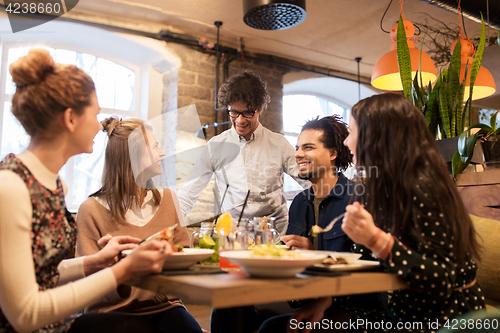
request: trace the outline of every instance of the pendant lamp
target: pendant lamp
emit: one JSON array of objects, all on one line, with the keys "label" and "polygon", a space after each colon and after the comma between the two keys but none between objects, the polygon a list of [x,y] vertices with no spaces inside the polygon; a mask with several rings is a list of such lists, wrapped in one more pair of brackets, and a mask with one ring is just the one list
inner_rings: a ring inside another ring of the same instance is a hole
[{"label": "pendant lamp", "polygon": [[[391,51],[382,56],[377,62],[373,70],[371,84],[376,88],[383,90],[387,90],[394,91],[403,90],[399,70],[397,54],[397,32],[398,24],[395,24],[391,29],[390,34],[391,38],[394,42],[391,46]],[[412,80],[415,76],[419,68],[420,54],[420,50],[416,49],[414,43],[411,39],[415,32],[414,24],[408,20],[403,19],[406,35],[409,41],[407,41],[410,53],[412,73]],[[437,78],[436,70],[433,62],[430,56],[426,53],[422,51],[421,59],[422,79],[425,86],[430,82],[434,82]]]},{"label": "pendant lamp", "polygon": [[[460,0],[458,3],[459,27],[459,39],[455,40],[449,49],[452,55],[457,42],[460,41],[461,45],[461,57],[460,82],[462,82],[465,76],[465,72],[467,67],[467,74],[466,85],[464,95],[464,101],[468,101],[470,94],[470,82],[471,68],[475,52],[475,48],[471,40],[467,37],[462,28]],[[492,75],[484,66],[480,66],[473,88],[472,100],[481,99],[490,96],[496,92],[496,86]]]},{"label": "pendant lamp", "polygon": [[[397,33],[398,23],[391,27],[390,36],[393,41],[391,47],[391,51],[382,56],[377,62],[373,70],[371,84],[376,88],[383,90],[397,91],[403,90],[399,70],[397,54]],[[417,38],[413,37],[415,33],[415,27],[405,16],[403,10],[403,1],[400,0],[400,14],[403,19],[411,59],[412,79],[415,77],[416,73],[419,69],[419,62],[421,57],[421,67],[423,84],[426,85],[430,82],[434,82],[437,78],[436,70],[433,62],[429,55],[423,51],[420,58],[420,50],[416,49],[414,44]]]}]

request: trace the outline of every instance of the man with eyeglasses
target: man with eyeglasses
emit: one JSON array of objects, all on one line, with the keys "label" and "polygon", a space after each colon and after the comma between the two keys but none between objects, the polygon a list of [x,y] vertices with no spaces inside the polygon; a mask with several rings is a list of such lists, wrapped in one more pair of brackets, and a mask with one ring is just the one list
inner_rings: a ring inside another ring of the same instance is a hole
[{"label": "man with eyeglasses", "polygon": [[205,146],[187,182],[179,191],[178,196],[182,212],[184,216],[191,211],[198,198],[214,174],[221,194],[228,190],[221,211],[231,212],[232,217],[238,219],[248,192],[250,191],[243,217],[248,218],[268,216],[276,218],[276,229],[283,235],[286,231],[288,216],[286,201],[282,194],[283,190],[283,173],[289,174],[305,188],[310,186],[309,182],[298,178],[298,168],[294,157],[295,151],[283,135],[268,130],[260,124],[259,117],[266,108],[270,100],[265,82],[255,74],[248,72],[243,72],[232,77],[220,87],[218,98],[219,105],[226,108],[232,123],[232,127],[211,139]]}]

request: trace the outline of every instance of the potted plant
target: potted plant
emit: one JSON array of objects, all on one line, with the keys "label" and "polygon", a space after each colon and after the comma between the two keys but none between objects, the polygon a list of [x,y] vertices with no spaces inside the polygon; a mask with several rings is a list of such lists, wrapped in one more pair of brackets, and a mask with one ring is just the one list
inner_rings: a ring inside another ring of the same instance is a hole
[{"label": "potted plant", "polygon": [[[441,139],[455,138],[451,142],[452,148],[449,160],[454,175],[464,170],[466,165],[458,171],[457,167],[461,166],[457,161],[456,153],[457,149],[458,136],[463,133],[466,125],[465,114],[469,115],[467,124],[471,123],[472,92],[464,105],[463,101],[466,84],[467,72],[470,68],[470,88],[471,92],[481,64],[485,43],[485,25],[483,19],[480,41],[477,51],[472,63],[466,70],[464,79],[460,82],[461,52],[461,42],[456,43],[449,66],[440,73],[434,87],[430,81],[426,86],[423,82],[419,70],[412,82],[411,63],[406,34],[404,28],[403,20],[400,16],[398,25],[397,42],[398,61],[404,94],[422,111],[430,131],[436,138],[440,134]],[[470,157],[467,162],[470,163]]]},{"label": "potted plant", "polygon": [[[494,162],[499,162],[495,164],[500,164],[500,128],[497,127],[496,123],[498,114],[500,111],[495,112],[491,117],[489,126],[481,123],[477,123],[470,126],[469,129],[460,134],[458,141],[458,149],[453,158],[453,169],[457,174],[462,172],[467,166],[473,156],[473,150],[478,140],[480,140],[483,151],[484,161],[485,163]],[[480,130],[472,134],[472,129],[478,129]]]}]

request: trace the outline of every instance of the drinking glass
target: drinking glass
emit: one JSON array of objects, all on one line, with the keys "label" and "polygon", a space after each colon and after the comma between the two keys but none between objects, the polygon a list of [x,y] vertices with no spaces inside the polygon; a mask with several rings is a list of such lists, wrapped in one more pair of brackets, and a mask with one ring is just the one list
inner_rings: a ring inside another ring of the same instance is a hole
[{"label": "drinking glass", "polygon": [[219,238],[215,230],[212,222],[202,222],[201,225],[200,230],[193,233],[191,239],[191,248],[202,248],[211,249],[215,250],[215,253],[200,262],[202,264],[217,264],[219,261]]},{"label": "drinking glass", "polygon": [[[247,241],[248,233],[247,229],[248,219],[241,219],[239,225],[235,220],[233,222],[231,230],[227,236],[222,229],[219,235],[219,244],[221,252],[225,251],[246,250],[247,248]],[[222,257],[219,257],[219,264],[221,269],[225,271],[240,271],[241,269],[239,266],[230,262],[226,259]]]},{"label": "drinking glass", "polygon": [[278,241],[280,236],[276,229],[276,219],[273,217],[254,217],[252,224],[252,234],[255,245],[266,244],[270,244],[274,245]]}]

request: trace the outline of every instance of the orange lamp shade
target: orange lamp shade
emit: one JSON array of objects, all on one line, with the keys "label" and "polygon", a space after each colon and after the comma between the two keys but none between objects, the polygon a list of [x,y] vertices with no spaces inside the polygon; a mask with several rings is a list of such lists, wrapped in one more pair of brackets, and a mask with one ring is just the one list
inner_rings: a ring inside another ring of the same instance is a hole
[{"label": "orange lamp shade", "polygon": [[[496,85],[493,77],[489,70],[482,66],[480,66],[473,88],[473,100],[480,99],[490,96],[496,92]],[[466,66],[468,65],[466,84],[464,95],[464,101],[468,101],[470,94],[470,83],[471,67],[473,60],[473,56],[475,52],[473,44],[468,40],[460,38],[461,46],[461,58],[460,81],[461,83],[464,79]],[[457,39],[451,46],[450,49],[452,55],[455,45],[458,41]]]},{"label": "orange lamp shade", "polygon": [[[473,100],[480,99],[493,95],[496,91],[496,87],[495,82],[492,75],[489,70],[482,66],[480,66],[473,88]],[[468,100],[470,93],[470,70],[469,68],[467,75],[466,85],[464,95],[464,101]],[[465,66],[463,63],[461,67],[460,77],[460,81],[462,81],[464,77],[465,73]]]},{"label": "orange lamp shade", "polygon": [[[371,84],[376,88],[383,90],[397,91],[403,90],[399,70],[396,47],[396,43],[393,43],[391,51],[383,55],[377,62],[372,73],[372,77]],[[422,79],[425,86],[430,82],[434,82],[437,78],[436,70],[433,61],[427,53],[422,52],[421,66],[422,70]],[[410,46],[414,42],[408,41],[410,53],[412,72],[412,78],[413,80],[419,68],[420,54],[420,50]]]},{"label": "orange lamp shade", "polygon": [[[403,90],[399,69],[397,53],[397,30],[398,26],[396,23],[391,29],[390,36],[394,42],[391,46],[391,51],[383,55],[377,62],[373,70],[371,84],[376,88],[383,90],[398,91]],[[421,59],[422,79],[425,86],[430,82],[434,82],[437,78],[436,70],[433,61],[427,53],[422,52]],[[413,41],[409,40],[407,41],[410,53],[412,73],[412,78],[413,80],[419,68],[420,56],[420,50],[415,49]],[[411,38],[414,34],[415,30],[414,25],[409,21],[405,19],[403,20],[406,36],[407,38]],[[421,81],[419,85],[423,85]]]}]

